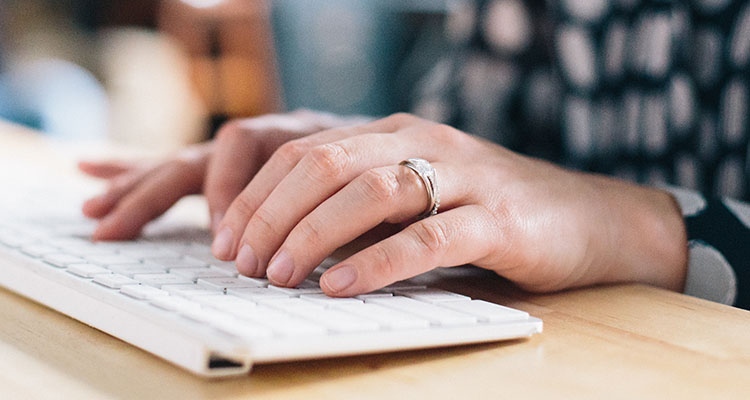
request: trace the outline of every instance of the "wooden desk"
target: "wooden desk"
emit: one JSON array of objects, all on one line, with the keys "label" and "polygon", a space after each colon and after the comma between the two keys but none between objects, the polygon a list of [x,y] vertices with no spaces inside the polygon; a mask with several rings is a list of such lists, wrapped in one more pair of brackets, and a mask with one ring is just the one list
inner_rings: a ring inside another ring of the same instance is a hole
[{"label": "wooden desk", "polygon": [[[244,398],[339,399],[382,398],[478,399],[514,397],[547,398],[750,398],[750,312],[640,285],[600,287],[548,295],[530,295],[518,291],[491,273],[471,268],[443,269],[421,278],[437,286],[522,309],[544,320],[544,333],[527,340],[440,349],[256,366],[248,377],[221,381],[205,381],[127,344],[0,288],[0,399],[85,399],[96,398],[221,399]],[[0,157],[28,156],[29,143],[37,142],[10,125],[0,123]]]}]

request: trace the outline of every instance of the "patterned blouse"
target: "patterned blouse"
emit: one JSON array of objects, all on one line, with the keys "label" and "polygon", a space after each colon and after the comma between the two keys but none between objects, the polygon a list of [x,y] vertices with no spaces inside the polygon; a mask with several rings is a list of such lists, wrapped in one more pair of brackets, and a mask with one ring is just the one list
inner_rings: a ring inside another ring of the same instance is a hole
[{"label": "patterned blouse", "polygon": [[750,0],[479,0],[461,2],[447,23],[453,48],[420,83],[413,99],[413,112],[423,117],[450,124],[523,153],[552,160],[568,166],[661,187],[672,192],[684,211],[690,244],[686,293],[750,309],[750,204],[742,202],[750,199],[750,106]]}]

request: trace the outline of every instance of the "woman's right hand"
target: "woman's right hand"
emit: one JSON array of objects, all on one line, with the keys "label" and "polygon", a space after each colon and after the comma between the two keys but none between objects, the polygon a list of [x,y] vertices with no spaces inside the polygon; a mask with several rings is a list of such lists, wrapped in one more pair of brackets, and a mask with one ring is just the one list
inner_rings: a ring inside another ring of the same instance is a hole
[{"label": "woman's right hand", "polygon": [[192,194],[204,193],[207,199],[211,220],[211,229],[215,228],[232,202],[280,145],[292,140],[324,130],[364,122],[359,119],[344,119],[333,115],[302,110],[284,114],[272,114],[259,117],[231,121],[220,129],[215,140],[187,147],[168,159],[160,162],[104,161],[81,161],[78,167],[88,175],[109,180],[109,186],[106,192],[90,199],[83,204],[83,212],[86,216],[100,220],[92,240],[123,240],[137,237],[145,225],[165,212],[182,197]]}]

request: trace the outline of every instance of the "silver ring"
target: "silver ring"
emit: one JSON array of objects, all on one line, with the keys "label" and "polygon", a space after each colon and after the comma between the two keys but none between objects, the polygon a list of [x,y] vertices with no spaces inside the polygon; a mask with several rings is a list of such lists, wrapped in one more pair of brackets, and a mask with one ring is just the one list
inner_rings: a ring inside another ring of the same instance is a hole
[{"label": "silver ring", "polygon": [[436,172],[429,162],[423,159],[417,158],[410,158],[403,161],[398,165],[402,165],[414,171],[421,179],[426,189],[428,197],[429,205],[426,211],[418,218],[426,218],[437,214],[440,203],[439,191],[437,183]]}]

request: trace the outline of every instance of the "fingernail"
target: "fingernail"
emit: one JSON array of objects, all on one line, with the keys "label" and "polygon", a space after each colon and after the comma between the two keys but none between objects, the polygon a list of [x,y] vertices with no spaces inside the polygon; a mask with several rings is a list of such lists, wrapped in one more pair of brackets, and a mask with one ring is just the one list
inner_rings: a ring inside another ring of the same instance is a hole
[{"label": "fingernail", "polygon": [[258,261],[253,249],[250,245],[244,244],[240,250],[236,260],[236,264],[238,271],[244,275],[249,276],[255,276],[257,273]]},{"label": "fingernail", "polygon": [[233,242],[233,233],[229,227],[225,227],[217,234],[212,244],[212,251],[213,255],[220,259],[225,260],[231,258],[231,253]]},{"label": "fingernail", "polygon": [[269,265],[267,272],[268,278],[273,282],[282,285],[286,285],[292,276],[294,269],[294,264],[292,258],[285,250],[281,250],[274,258]]},{"label": "fingernail", "polygon": [[213,214],[211,222],[211,229],[214,234],[216,234],[220,223],[223,218],[223,213],[219,212],[217,212]]},{"label": "fingernail", "polygon": [[356,269],[352,266],[342,266],[326,273],[322,276],[323,282],[326,286],[335,292],[340,292],[352,285],[356,281],[358,273]]}]

